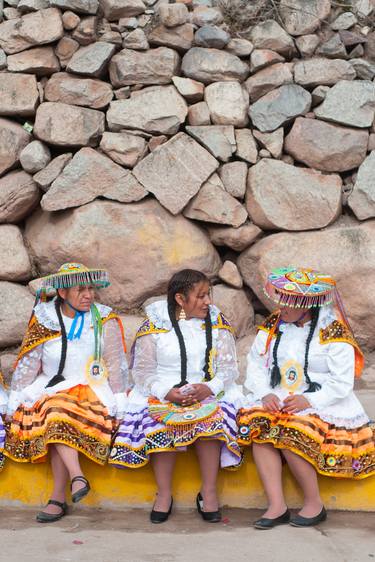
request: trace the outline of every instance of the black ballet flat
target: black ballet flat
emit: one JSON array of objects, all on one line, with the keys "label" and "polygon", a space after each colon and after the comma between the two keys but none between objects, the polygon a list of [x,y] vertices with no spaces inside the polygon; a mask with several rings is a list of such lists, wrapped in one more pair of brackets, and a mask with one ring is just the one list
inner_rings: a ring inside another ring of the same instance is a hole
[{"label": "black ballet flat", "polygon": [[209,512],[203,511],[203,499],[200,492],[197,495],[196,500],[196,504],[198,513],[201,515],[203,520],[212,523],[216,523],[220,522],[222,518],[221,511],[219,510],[213,512]]},{"label": "black ballet flat", "polygon": [[82,500],[89,492],[91,488],[89,483],[87,479],[83,476],[75,476],[71,481],[71,487],[74,482],[79,481],[85,483],[85,486],[80,489],[72,495],[72,503],[76,503]]},{"label": "black ballet flat", "polygon": [[276,518],[260,518],[254,522],[254,526],[256,529],[265,530],[271,529],[282,524],[286,524],[290,522],[290,512],[288,508],[282,515]]},{"label": "black ballet flat", "polygon": [[56,500],[50,499],[47,504],[48,505],[50,504],[55,505],[61,508],[61,512],[57,514],[52,514],[41,511],[36,516],[36,521],[42,523],[51,523],[59,520],[66,515],[67,510],[68,506],[65,502],[60,502]]},{"label": "black ballet flat", "polygon": [[168,512],[157,511],[153,509],[152,510],[150,514],[150,521],[155,524],[158,524],[163,523],[167,521],[172,511],[173,502],[173,498],[171,498],[171,503]]},{"label": "black ballet flat", "polygon": [[314,526],[326,520],[327,518],[327,513],[325,508],[324,505],[321,511],[317,516],[309,518],[304,517],[300,515],[297,515],[290,520],[290,525],[294,526],[295,527],[307,527]]}]

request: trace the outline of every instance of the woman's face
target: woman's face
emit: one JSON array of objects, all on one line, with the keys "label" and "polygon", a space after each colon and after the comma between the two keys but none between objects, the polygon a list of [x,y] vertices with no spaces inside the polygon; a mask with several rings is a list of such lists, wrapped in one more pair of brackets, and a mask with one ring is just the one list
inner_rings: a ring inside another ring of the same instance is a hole
[{"label": "woman's face", "polygon": [[207,314],[209,305],[211,304],[210,285],[208,281],[202,281],[197,283],[196,283],[186,296],[180,293],[176,293],[175,297],[177,304],[184,309],[187,319],[192,318],[197,318],[204,319]]},{"label": "woman's face", "polygon": [[294,323],[300,321],[306,322],[311,319],[311,310],[307,308],[297,308],[297,309],[285,306],[281,308],[280,318],[283,322],[290,323]]},{"label": "woman's face", "polygon": [[94,301],[95,293],[94,287],[90,286],[78,286],[67,289],[60,289],[59,292],[64,301],[68,301],[69,304],[76,309],[82,312],[88,312],[90,308]]}]

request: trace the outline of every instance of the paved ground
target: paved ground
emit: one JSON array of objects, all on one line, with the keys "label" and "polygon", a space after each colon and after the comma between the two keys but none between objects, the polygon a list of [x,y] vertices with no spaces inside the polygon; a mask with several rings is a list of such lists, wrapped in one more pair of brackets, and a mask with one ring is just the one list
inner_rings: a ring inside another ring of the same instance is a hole
[{"label": "paved ground", "polygon": [[142,510],[131,510],[122,512],[101,510],[87,510],[79,506],[73,513],[55,524],[43,525],[34,522],[34,511],[6,509],[0,513],[0,562],[7,562],[127,562],[259,562],[375,562],[375,513],[331,512],[328,521],[316,528],[306,529],[296,529],[289,526],[280,527],[271,531],[256,531],[248,524],[260,514],[256,511],[229,509],[224,511],[224,522],[216,525],[204,523],[194,511],[177,511],[166,524],[158,526],[148,523],[148,513]]}]

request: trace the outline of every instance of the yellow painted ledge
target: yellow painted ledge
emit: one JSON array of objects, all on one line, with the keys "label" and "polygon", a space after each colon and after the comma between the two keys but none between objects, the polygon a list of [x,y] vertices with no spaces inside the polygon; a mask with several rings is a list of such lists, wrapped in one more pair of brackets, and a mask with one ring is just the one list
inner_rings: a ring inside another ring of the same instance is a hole
[{"label": "yellow painted ledge", "polygon": [[[150,507],[155,493],[155,484],[150,466],[138,469],[126,469],[120,470],[109,466],[101,467],[83,458],[82,463],[83,469],[92,487],[92,491],[84,501],[85,505],[96,507],[105,507],[121,509],[128,507]],[[0,475],[0,506],[40,506],[48,500],[52,485],[52,475],[48,463],[33,465],[26,463],[16,463],[7,459],[5,467]],[[242,466],[238,471],[221,471],[219,478],[219,492],[222,505],[244,508],[263,508],[267,503],[250,454],[248,451]],[[319,477],[321,490],[325,505],[331,509],[370,511],[375,511],[375,476],[358,481]],[[193,450],[178,455],[174,483],[174,498],[177,505],[184,507],[192,507],[200,485],[199,468]],[[284,480],[287,499],[289,507],[298,507],[301,502],[301,496],[291,476],[285,466]]]}]

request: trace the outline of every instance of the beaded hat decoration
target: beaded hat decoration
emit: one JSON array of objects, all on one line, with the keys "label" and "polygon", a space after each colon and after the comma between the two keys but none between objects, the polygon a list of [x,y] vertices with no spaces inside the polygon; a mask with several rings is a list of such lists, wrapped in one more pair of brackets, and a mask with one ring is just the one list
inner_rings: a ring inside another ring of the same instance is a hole
[{"label": "beaded hat decoration", "polygon": [[88,268],[82,264],[76,263],[64,263],[56,273],[48,275],[42,279],[42,290],[50,288],[55,289],[66,289],[77,286],[87,286],[89,285],[99,289],[107,287],[110,285],[108,273],[105,269],[92,269]]},{"label": "beaded hat decoration", "polygon": [[303,308],[320,307],[331,304],[335,301],[336,295],[336,284],[334,280],[330,275],[318,272],[311,269],[297,268],[291,266],[283,268],[279,268],[272,270],[268,277],[264,290],[266,295],[279,305],[286,306],[293,308]]}]

